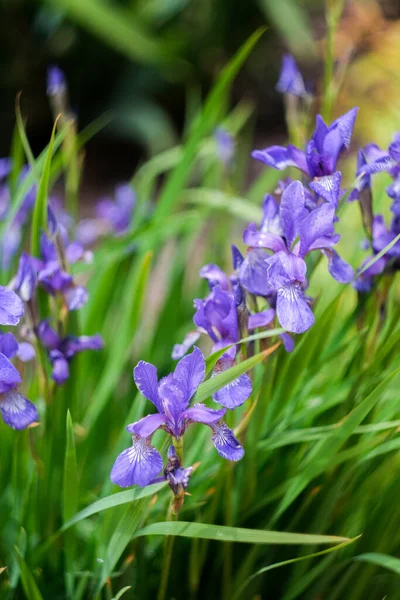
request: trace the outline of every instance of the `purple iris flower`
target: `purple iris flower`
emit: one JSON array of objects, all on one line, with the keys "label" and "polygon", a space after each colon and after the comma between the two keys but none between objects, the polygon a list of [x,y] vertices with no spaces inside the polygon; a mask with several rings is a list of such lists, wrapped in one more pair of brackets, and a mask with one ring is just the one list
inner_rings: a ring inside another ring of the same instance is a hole
[{"label": "purple iris flower", "polygon": [[52,366],[52,379],[59,385],[63,384],[69,377],[69,364],[75,354],[85,350],[99,350],[103,348],[103,342],[100,335],[74,337],[70,336],[63,338],[59,336],[47,320],[41,322],[38,327],[38,336],[45,348],[47,349]]},{"label": "purple iris flower", "polygon": [[308,94],[306,90],[303,78],[292,55],[290,54],[284,54],[282,60],[282,65],[278,82],[276,83],[276,90],[282,93],[305,98]]},{"label": "purple iris flower", "polygon": [[65,76],[62,70],[58,66],[54,65],[49,67],[47,73],[47,96],[52,97],[66,92],[67,86]]},{"label": "purple iris flower", "polygon": [[151,438],[156,430],[163,429],[176,440],[180,440],[191,423],[203,423],[212,429],[212,440],[219,454],[226,459],[236,461],[243,457],[244,451],[232,432],[222,420],[227,409],[215,410],[199,403],[189,408],[189,403],[205,376],[205,360],[200,350],[196,346],[192,353],[181,359],[177,365],[174,372],[159,381],[156,367],[141,360],[134,370],[134,380],[140,392],[153,403],[157,411],[128,426],[127,430],[133,434],[131,447],[121,453],[116,460],[111,472],[111,480],[121,487],[128,487],[135,484],[144,487],[152,482],[161,471],[163,462],[160,454],[151,444]]},{"label": "purple iris flower", "polygon": [[[245,230],[243,238],[250,248],[239,270],[239,278],[243,286],[251,293],[273,298],[280,324],[289,332],[302,333],[311,327],[314,322],[314,317],[304,293],[307,287],[305,255],[314,250],[320,250],[327,256],[329,273],[339,282],[348,284],[353,278],[353,270],[336,252],[333,247],[341,237],[334,233],[335,208],[332,203],[325,203],[311,211],[307,210],[303,185],[295,180],[284,190],[279,207],[272,196],[267,196],[264,203],[264,217],[260,230],[253,223]],[[265,250],[275,252],[269,258]]]},{"label": "purple iris flower", "polygon": [[317,114],[316,128],[312,137],[306,148],[305,152],[292,145],[285,147],[275,145],[262,150],[256,150],[252,152],[252,157],[278,170],[283,170],[290,166],[297,167],[312,179],[335,174],[338,157],[349,148],[355,120],[358,109],[353,108],[333,122],[330,126],[326,125],[322,117]]},{"label": "purple iris flower", "polygon": [[96,209],[96,218],[84,219],[78,224],[77,233],[77,239],[86,246],[92,245],[98,238],[113,233],[119,235],[127,232],[130,227],[136,202],[136,195],[130,184],[126,183],[117,186],[114,195],[114,199],[110,198],[104,198],[98,202]]},{"label": "purple iris flower", "polygon": [[[23,300],[27,302],[31,300],[36,288],[39,284],[51,295],[62,295],[70,311],[77,310],[86,303],[88,296],[86,288],[76,285],[71,274],[66,271],[61,265],[54,241],[42,232],[41,241],[41,259],[35,258],[23,253],[20,258],[17,274],[13,281],[13,287],[19,294]],[[65,239],[66,244],[64,247],[67,264],[73,264],[81,260],[85,260],[85,252],[83,246],[77,242],[68,243]]]},{"label": "purple iris flower", "polygon": [[214,132],[214,136],[217,146],[217,151],[220,158],[225,167],[228,167],[232,160],[234,155],[235,149],[235,142],[234,138],[227,130],[222,127],[218,127]]},{"label": "purple iris flower", "polygon": [[18,354],[18,343],[10,332],[5,334],[0,334],[0,412],[5,423],[12,428],[17,430],[21,430],[26,428],[33,423],[38,422],[39,418],[35,405],[19,392],[17,388],[21,381],[20,375],[17,370],[9,360]]},{"label": "purple iris flower", "polygon": [[21,318],[24,312],[23,303],[17,294],[13,290],[0,286],[0,325],[13,326],[17,325]]}]

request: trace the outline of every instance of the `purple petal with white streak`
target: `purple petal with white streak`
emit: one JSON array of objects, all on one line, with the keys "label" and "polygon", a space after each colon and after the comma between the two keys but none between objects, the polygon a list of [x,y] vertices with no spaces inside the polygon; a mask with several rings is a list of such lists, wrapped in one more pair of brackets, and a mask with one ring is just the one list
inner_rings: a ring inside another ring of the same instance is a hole
[{"label": "purple petal with white streak", "polygon": [[147,440],[142,438],[136,438],[131,447],[121,453],[116,460],[112,469],[110,477],[112,482],[123,488],[131,486],[135,484],[141,487],[147,486],[158,474],[161,470],[163,465],[162,457],[155,448],[151,446]]},{"label": "purple petal with white streak", "polygon": [[219,454],[224,458],[233,461],[239,461],[244,455],[244,450],[234,435],[231,429],[223,422],[219,422],[212,426],[213,433],[212,438],[213,443]]},{"label": "purple petal with white streak", "polygon": [[34,423],[39,421],[39,416],[35,405],[17,391],[13,390],[5,394],[0,400],[0,412],[5,423],[12,428],[16,430],[22,430]]}]

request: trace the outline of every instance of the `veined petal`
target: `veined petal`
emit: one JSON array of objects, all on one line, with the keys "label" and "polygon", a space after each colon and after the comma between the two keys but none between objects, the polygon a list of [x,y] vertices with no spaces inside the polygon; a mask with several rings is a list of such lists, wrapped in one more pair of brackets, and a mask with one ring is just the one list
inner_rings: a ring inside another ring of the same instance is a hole
[{"label": "veined petal", "polygon": [[235,437],[232,431],[224,422],[221,421],[212,425],[213,434],[212,439],[214,445],[218,452],[223,458],[234,461],[240,460],[244,454],[243,448]]},{"label": "veined petal", "polygon": [[329,175],[321,177],[313,181],[309,184],[310,188],[317,194],[323,198],[323,199],[337,207],[338,205],[342,175],[339,170],[332,175]]},{"label": "veined petal", "polygon": [[144,361],[139,361],[133,372],[134,380],[139,392],[146,398],[154,404],[159,412],[163,412],[162,407],[158,393],[158,381],[157,368],[153,365]]},{"label": "veined petal", "polygon": [[277,297],[277,315],[279,322],[283,328],[290,332],[297,333],[302,333],[308,330],[314,323],[314,316],[310,308],[298,283],[292,283],[278,290]]},{"label": "veined petal", "polygon": [[13,326],[17,325],[24,312],[23,302],[15,292],[0,285],[0,325],[8,325]]},{"label": "veined petal", "polygon": [[4,422],[12,428],[18,430],[26,429],[31,424],[39,421],[39,416],[35,405],[22,395],[15,390],[11,390],[5,394],[0,399],[0,410]]},{"label": "veined petal", "polygon": [[157,413],[148,415],[136,422],[127,426],[127,431],[136,435],[142,438],[146,438],[149,437],[166,422],[166,415]]},{"label": "veined petal", "polygon": [[145,488],[158,474],[161,471],[163,464],[162,458],[156,449],[149,444],[148,440],[138,437],[133,440],[133,445],[121,453],[117,458],[111,472],[111,481],[123,488],[128,487],[135,484]]},{"label": "veined petal", "polygon": [[17,370],[8,359],[5,355],[0,353],[0,394],[8,392],[16,387],[21,381],[20,375]]}]

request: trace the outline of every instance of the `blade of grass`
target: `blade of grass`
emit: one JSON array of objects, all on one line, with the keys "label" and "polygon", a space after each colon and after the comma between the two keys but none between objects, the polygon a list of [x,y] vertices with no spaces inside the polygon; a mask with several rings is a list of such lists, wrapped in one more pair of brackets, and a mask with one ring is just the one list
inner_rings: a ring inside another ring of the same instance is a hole
[{"label": "blade of grass", "polygon": [[194,403],[200,403],[204,401],[217,391],[241,375],[245,373],[267,358],[271,354],[280,346],[280,342],[273,346],[236,365],[225,371],[207,380],[200,385],[194,399]]},{"label": "blade of grass", "polygon": [[151,524],[138,531],[134,537],[138,537],[152,535],[171,535],[183,537],[206,539],[227,542],[231,542],[255,544],[290,545],[317,544],[338,544],[344,542],[350,542],[350,539],[345,537],[284,532],[259,530],[191,522],[175,521],[168,521]]},{"label": "blade of grass", "polygon": [[[76,514],[79,502],[79,487],[78,470],[73,426],[70,412],[68,409],[66,424],[66,449],[64,467],[63,490],[63,522],[67,522]],[[74,598],[74,587],[73,564],[75,549],[75,539],[72,535],[67,535],[64,544],[64,548],[66,560],[66,570],[65,574],[66,586],[69,597]]]},{"label": "blade of grass", "polygon": [[15,550],[21,574],[22,585],[26,599],[27,600],[44,600],[32,573],[25,561],[24,558],[17,547],[15,547]]},{"label": "blade of grass", "polygon": [[130,346],[135,332],[139,324],[141,314],[143,309],[150,272],[152,256],[152,252],[147,252],[140,261],[133,262],[126,284],[125,297],[119,317],[119,323],[115,332],[115,337],[110,345],[108,360],[93,396],[94,402],[90,405],[82,424],[88,433],[92,430],[93,426],[105,407],[112,391],[118,381],[125,364]]},{"label": "blade of grass", "polygon": [[399,558],[380,553],[365,553],[358,556],[354,557],[354,560],[367,562],[375,565],[383,567],[399,575],[400,575],[400,560]]}]

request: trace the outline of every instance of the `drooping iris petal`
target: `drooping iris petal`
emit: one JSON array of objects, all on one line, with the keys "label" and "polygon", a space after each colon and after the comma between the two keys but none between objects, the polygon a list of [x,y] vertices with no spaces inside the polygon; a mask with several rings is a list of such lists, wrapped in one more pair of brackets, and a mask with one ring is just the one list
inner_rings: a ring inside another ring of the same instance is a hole
[{"label": "drooping iris petal", "polygon": [[268,280],[266,260],[268,258],[268,254],[263,249],[250,249],[247,253],[244,261],[239,270],[239,279],[243,287],[249,292],[257,295],[266,296],[272,293],[273,290]]},{"label": "drooping iris petal", "polygon": [[14,289],[16,290],[23,301],[28,302],[32,298],[36,285],[36,271],[34,259],[25,253],[23,253],[20,258],[16,277],[14,283]]},{"label": "drooping iris petal", "polygon": [[298,229],[300,237],[300,256],[304,256],[308,252],[310,248],[319,238],[329,236],[334,234],[334,229],[333,222],[335,214],[335,207],[331,204],[324,204],[307,214],[300,224]]},{"label": "drooping iris petal", "polygon": [[273,320],[275,316],[275,310],[271,308],[254,314],[250,315],[249,316],[248,328],[251,330],[260,327],[264,327],[270,324]]},{"label": "drooping iris petal", "polygon": [[280,214],[284,230],[288,248],[290,248],[299,233],[300,224],[304,218],[309,214],[305,206],[305,198],[303,185],[298,181],[294,181],[283,191],[280,208]]},{"label": "drooping iris petal", "polygon": [[191,354],[184,357],[178,362],[174,372],[174,379],[179,385],[183,391],[187,403],[194,394],[202,381],[203,381],[205,374],[205,362],[204,357],[199,348],[195,347],[194,348]]},{"label": "drooping iris petal", "polygon": [[8,359],[5,355],[0,353],[0,394],[6,393],[15,388],[21,381],[20,375],[17,370]]},{"label": "drooping iris petal", "polygon": [[306,98],[307,94],[302,76],[292,55],[288,54],[284,54],[282,61],[282,65],[279,79],[276,85],[276,89],[280,92]]},{"label": "drooping iris petal", "polygon": [[222,289],[226,291],[230,289],[229,280],[228,276],[215,264],[211,263],[202,267],[200,270],[199,276],[207,280],[211,289],[217,285],[219,285]]},{"label": "drooping iris petal", "polygon": [[[252,384],[248,374],[243,374],[238,377],[212,395],[214,401],[228,409],[233,409],[242,405],[250,396],[252,392]],[[225,368],[229,368],[229,366],[233,366],[234,361],[227,361],[222,362],[230,364],[225,364]],[[217,376],[218,371],[214,372]]]},{"label": "drooping iris petal", "polygon": [[58,385],[62,385],[68,379],[70,374],[69,370],[69,366],[68,362],[63,354],[58,350],[51,350],[49,355],[52,363],[52,373],[51,377]]},{"label": "drooping iris petal", "polygon": [[11,390],[0,398],[0,412],[5,423],[12,428],[17,430],[21,430],[26,428],[32,424],[39,421],[39,416],[35,405],[22,395],[15,390]]},{"label": "drooping iris petal", "polygon": [[10,359],[17,354],[18,348],[18,343],[16,339],[12,333],[4,333],[0,332],[0,353],[7,357],[6,358]]},{"label": "drooping iris petal", "polygon": [[302,333],[308,330],[314,323],[314,316],[309,306],[299,285],[295,283],[289,284],[278,290],[277,297],[277,316],[280,323],[287,331],[295,333]]},{"label": "drooping iris petal", "polygon": [[102,339],[100,335],[95,335],[93,336],[83,336],[67,338],[63,344],[63,351],[65,355],[69,358],[75,354],[82,351],[87,350],[98,350],[102,349],[104,345]]},{"label": "drooping iris petal", "polygon": [[0,325],[13,326],[17,325],[24,312],[23,302],[15,292],[0,285]]},{"label": "drooping iris petal", "polygon": [[344,284],[349,283],[353,280],[354,276],[354,272],[351,266],[339,256],[335,250],[331,248],[327,248],[322,251],[328,257],[328,269],[333,278],[340,283]]},{"label": "drooping iris petal", "polygon": [[171,356],[173,360],[177,360],[183,357],[199,338],[201,333],[197,331],[193,331],[188,333],[181,344],[175,344],[173,348]]},{"label": "drooping iris petal", "polygon": [[48,320],[43,320],[45,321],[41,321],[38,327],[38,335],[41,341],[46,348],[50,350],[53,350],[58,348],[60,344],[61,340],[60,338],[53,328],[49,324]]},{"label": "drooping iris petal", "polygon": [[111,481],[123,488],[131,486],[135,484],[141,487],[149,485],[162,469],[163,463],[161,455],[158,452],[146,439],[137,437],[133,441],[133,445],[121,453],[117,458],[111,472]]},{"label": "drooping iris petal", "polygon": [[337,208],[338,205],[342,175],[338,170],[332,175],[328,175],[312,181],[309,185],[312,190],[328,202],[332,204]]},{"label": "drooping iris petal", "polygon": [[231,429],[223,422],[219,422],[212,425],[213,434],[212,439],[214,445],[220,455],[224,458],[233,461],[238,461],[244,456],[244,450],[234,435]]},{"label": "drooping iris petal", "polygon": [[216,410],[209,408],[203,404],[195,404],[193,407],[189,408],[182,413],[182,419],[184,419],[188,422],[196,422],[205,424],[209,424],[214,423],[218,421],[223,417],[226,412],[225,407],[224,409]]},{"label": "drooping iris petal", "polygon": [[254,150],[251,154],[252,157],[268,165],[269,166],[278,170],[283,170],[290,166],[296,166],[289,149],[278,145],[274,145],[267,148],[263,150]]},{"label": "drooping iris petal", "polygon": [[143,361],[139,361],[133,372],[134,381],[140,393],[155,405],[159,412],[162,412],[162,407],[158,393],[158,379],[157,368],[150,363]]},{"label": "drooping iris petal", "polygon": [[285,349],[288,353],[292,352],[294,349],[294,341],[292,337],[287,333],[283,333],[279,336],[282,341]]},{"label": "drooping iris petal", "polygon": [[143,438],[146,438],[150,436],[166,422],[166,417],[164,414],[157,413],[150,415],[146,416],[134,423],[127,426],[127,431],[136,435]]},{"label": "drooping iris petal", "polygon": [[266,259],[267,272],[269,280],[274,289],[277,291],[281,288],[290,283],[295,282],[303,283],[306,278],[306,264],[302,258],[288,253],[280,252]]}]

